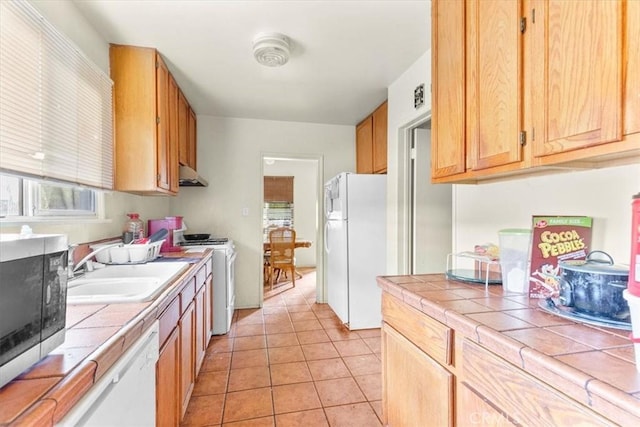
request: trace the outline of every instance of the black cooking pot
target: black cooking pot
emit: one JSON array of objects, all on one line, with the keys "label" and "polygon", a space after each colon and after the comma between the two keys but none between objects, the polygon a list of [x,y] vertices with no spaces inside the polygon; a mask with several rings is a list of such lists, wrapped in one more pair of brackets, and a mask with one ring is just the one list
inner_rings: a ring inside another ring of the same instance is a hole
[{"label": "black cooking pot", "polygon": [[210,234],[183,234],[183,238],[187,241],[193,241],[206,240],[210,238]]},{"label": "black cooking pot", "polygon": [[[576,261],[560,261],[559,266],[561,267],[560,294],[559,301],[561,305],[572,307],[577,311],[598,317],[607,318],[619,321],[630,321],[630,314],[627,301],[623,297],[623,292],[627,287],[629,272],[629,268],[613,264],[613,259],[607,253],[600,251],[591,251],[584,260]],[[607,259],[601,259],[593,258],[595,254],[599,254]]]}]

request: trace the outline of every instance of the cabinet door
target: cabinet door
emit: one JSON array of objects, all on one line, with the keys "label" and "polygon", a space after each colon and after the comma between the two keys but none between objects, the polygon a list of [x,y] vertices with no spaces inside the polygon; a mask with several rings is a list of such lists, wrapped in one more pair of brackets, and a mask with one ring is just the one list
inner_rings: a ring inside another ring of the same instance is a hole
[{"label": "cabinet door", "polygon": [[603,1],[587,1],[548,0],[534,2],[536,17],[532,29],[535,33],[534,47],[532,51],[534,116],[535,126],[534,156],[541,157],[572,152],[566,156],[557,156],[557,161],[568,160],[584,157],[587,152],[582,149],[620,140],[622,136],[622,51],[622,18],[623,2],[619,0]]},{"label": "cabinet door", "polygon": [[628,1],[626,7],[625,48],[626,46],[624,78],[625,83],[624,102],[625,111],[624,122],[624,135],[640,134],[640,1]]},{"label": "cabinet door", "polygon": [[197,121],[195,112],[189,107],[187,116],[188,124],[188,138],[187,142],[188,164],[192,169],[197,169],[197,135],[196,133],[197,129],[196,125]]},{"label": "cabinet door", "polygon": [[213,276],[210,274],[207,278],[205,286],[205,293],[204,297],[205,303],[205,346],[204,344],[205,353],[211,338],[211,332],[213,328]]},{"label": "cabinet door", "polygon": [[159,55],[157,55],[156,81],[157,131],[156,147],[157,153],[156,159],[157,165],[157,187],[167,190],[171,188],[170,176],[171,170],[170,171],[169,133],[170,129],[169,122],[169,74],[166,66]]},{"label": "cabinet door", "polygon": [[523,151],[519,136],[523,127],[522,42],[523,37],[518,25],[522,16],[522,2],[510,0],[467,0],[466,21],[467,27],[466,74],[467,84],[466,101],[467,113],[466,129],[472,168],[476,170],[505,165],[521,161]]},{"label": "cabinet door", "polygon": [[188,153],[188,137],[189,139],[188,125],[189,107],[186,99],[180,89],[178,92],[178,135],[179,157],[179,165],[188,165],[189,160]]},{"label": "cabinet door", "polygon": [[180,416],[183,417],[186,411],[193,389],[195,381],[195,306],[193,300],[185,310],[179,322],[180,334],[180,397],[181,407]]},{"label": "cabinet door", "polygon": [[478,425],[479,426],[507,426],[512,424],[507,417],[508,416],[497,409],[485,398],[476,393],[467,383],[462,383],[457,386],[456,401],[456,421],[457,425],[466,426]]},{"label": "cabinet door", "polygon": [[383,422],[391,427],[398,426],[453,426],[453,420],[454,376],[426,354],[391,327],[383,323],[382,331],[383,359]]},{"label": "cabinet door", "polygon": [[206,304],[205,297],[205,286],[202,286],[197,293],[195,299],[195,375],[197,377],[205,355],[207,340],[205,336],[209,334],[206,331],[206,317],[207,311],[205,305]]},{"label": "cabinet door", "polygon": [[179,331],[175,328],[166,341],[160,351],[159,358],[156,364],[156,422],[158,427],[171,427],[178,426],[180,421],[180,401],[175,397],[179,395],[180,389],[180,360],[179,356],[180,352]]},{"label": "cabinet door", "polygon": [[383,173],[387,171],[387,140],[388,104],[386,101],[376,109],[373,114],[373,151],[372,155],[373,159],[373,172],[378,173]]},{"label": "cabinet door", "polygon": [[465,1],[432,0],[432,141],[432,178],[439,178],[464,173],[466,169],[465,118]]},{"label": "cabinet door", "polygon": [[170,174],[170,190],[177,193],[178,190],[179,183],[178,142],[178,87],[173,76],[169,74],[168,100],[169,118],[169,152]]},{"label": "cabinet door", "polygon": [[356,173],[367,174],[373,173],[373,120],[372,116],[370,116],[356,127]]}]

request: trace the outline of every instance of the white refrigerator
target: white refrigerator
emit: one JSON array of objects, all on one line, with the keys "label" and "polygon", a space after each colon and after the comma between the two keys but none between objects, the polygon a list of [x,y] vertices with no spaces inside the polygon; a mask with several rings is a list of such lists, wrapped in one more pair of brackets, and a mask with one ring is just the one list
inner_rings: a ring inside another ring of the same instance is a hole
[{"label": "white refrigerator", "polygon": [[386,265],[386,175],[378,175],[341,173],[326,183],[324,200],[325,210],[325,257],[328,304],[347,327],[352,330],[372,328],[381,327],[381,291],[376,282],[376,276],[385,275]]}]

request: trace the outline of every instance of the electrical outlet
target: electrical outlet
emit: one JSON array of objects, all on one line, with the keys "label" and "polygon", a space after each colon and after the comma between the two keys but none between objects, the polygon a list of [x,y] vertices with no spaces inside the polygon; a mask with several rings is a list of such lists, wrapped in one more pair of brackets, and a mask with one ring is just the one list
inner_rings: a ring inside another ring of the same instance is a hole
[{"label": "electrical outlet", "polygon": [[241,214],[243,216],[248,216],[249,214],[249,208],[245,207],[243,209],[242,207]]}]

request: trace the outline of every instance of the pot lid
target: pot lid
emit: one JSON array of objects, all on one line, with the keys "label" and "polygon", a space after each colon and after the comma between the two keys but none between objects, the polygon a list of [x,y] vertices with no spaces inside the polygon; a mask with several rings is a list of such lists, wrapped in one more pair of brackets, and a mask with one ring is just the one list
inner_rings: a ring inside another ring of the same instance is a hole
[{"label": "pot lid", "polygon": [[577,260],[561,261],[558,263],[561,268],[568,270],[587,273],[611,275],[618,275],[629,276],[629,266],[617,264],[614,264],[612,257],[605,252],[599,251],[591,251],[585,260]]}]

